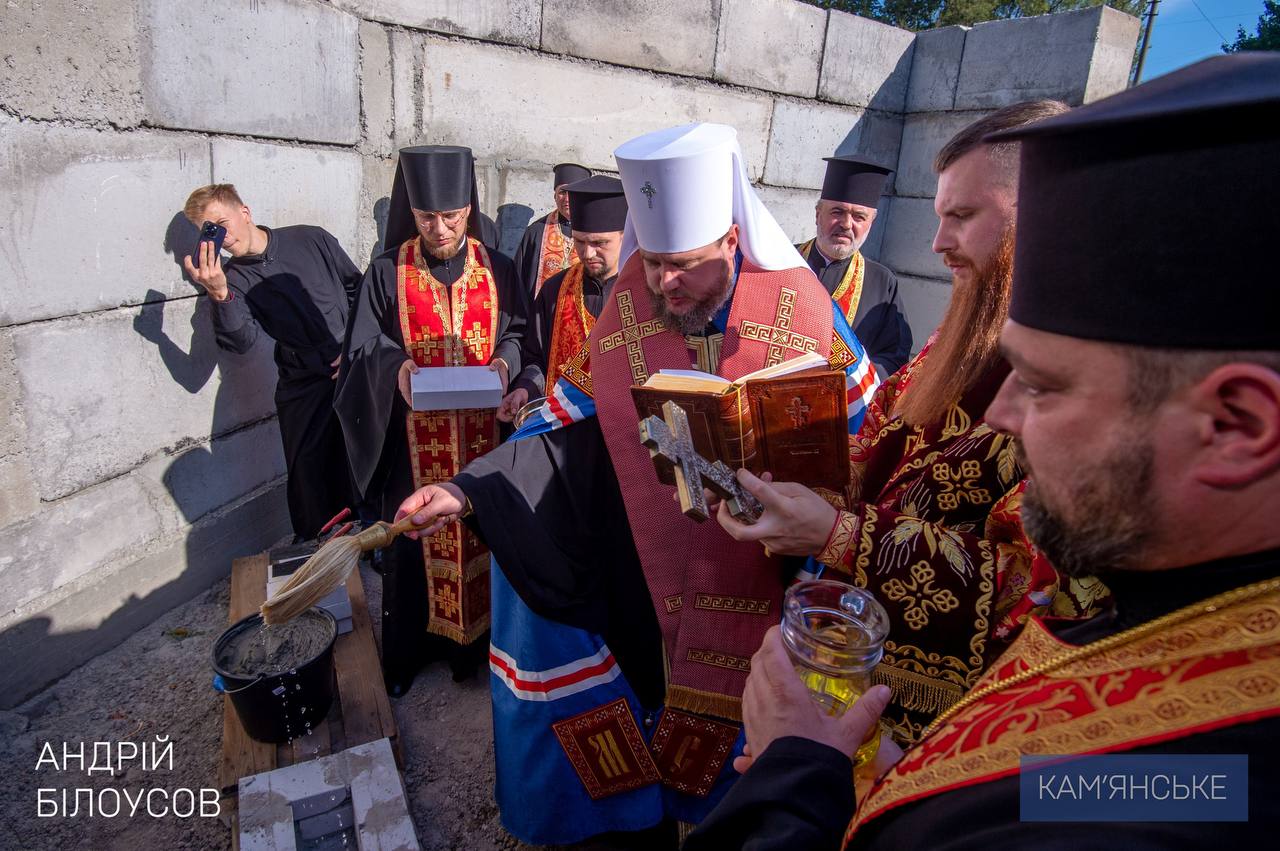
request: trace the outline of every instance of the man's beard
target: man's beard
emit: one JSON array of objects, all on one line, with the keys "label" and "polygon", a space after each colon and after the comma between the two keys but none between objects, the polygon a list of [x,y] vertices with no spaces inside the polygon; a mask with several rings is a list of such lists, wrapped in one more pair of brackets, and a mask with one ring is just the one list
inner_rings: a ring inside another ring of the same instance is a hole
[{"label": "man's beard", "polygon": [[949,408],[959,402],[964,393],[974,386],[997,360],[999,335],[1007,317],[1011,288],[1014,238],[1011,226],[1002,237],[994,255],[984,268],[977,270],[968,283],[954,282],[951,299],[929,353],[896,403],[896,410],[909,425],[924,427],[941,420]]},{"label": "man's beard", "polygon": [[685,335],[700,334],[711,320],[727,301],[733,278],[726,262],[723,276],[716,289],[705,298],[699,301],[682,315],[677,315],[671,312],[662,293],[649,290],[652,310],[662,321],[667,329]]},{"label": "man's beard", "polygon": [[1049,506],[1040,499],[1034,476],[1018,446],[1019,463],[1028,473],[1028,484],[1022,499],[1021,521],[1028,536],[1061,574],[1078,579],[1119,570],[1134,569],[1150,536],[1152,522],[1158,511],[1150,492],[1154,466],[1154,450],[1150,443],[1135,432],[1130,440],[1123,441],[1105,457],[1073,472],[1068,496],[1075,519],[1070,521],[1062,511]]},{"label": "man's beard", "polygon": [[[826,239],[827,246],[820,245],[818,246],[822,254],[830,260],[835,261],[842,261],[848,259],[858,250],[860,246],[855,236],[851,230],[840,230],[828,235]],[[838,235],[846,235],[849,239],[849,243],[845,245],[834,244],[831,240]]]},{"label": "man's beard", "polygon": [[430,256],[438,260],[447,260],[451,259],[459,253],[466,239],[465,230],[452,245],[440,246],[429,245],[423,240],[425,250]]}]

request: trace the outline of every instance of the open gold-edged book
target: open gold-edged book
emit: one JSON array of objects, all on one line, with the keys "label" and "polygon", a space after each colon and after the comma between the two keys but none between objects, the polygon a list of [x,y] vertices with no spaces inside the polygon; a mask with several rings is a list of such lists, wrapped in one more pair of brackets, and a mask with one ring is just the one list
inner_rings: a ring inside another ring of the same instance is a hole
[{"label": "open gold-edged book", "polygon": [[[790,481],[842,493],[849,481],[846,387],[844,372],[830,369],[827,359],[817,353],[808,353],[731,381],[715,375],[691,370],[662,370],[630,389],[641,421],[652,415],[662,418],[661,404],[670,400],[686,412],[695,449],[708,461],[722,461],[733,469],[745,467],[758,475],[768,470],[776,481]],[[667,484],[675,484],[672,476],[659,474]]]}]

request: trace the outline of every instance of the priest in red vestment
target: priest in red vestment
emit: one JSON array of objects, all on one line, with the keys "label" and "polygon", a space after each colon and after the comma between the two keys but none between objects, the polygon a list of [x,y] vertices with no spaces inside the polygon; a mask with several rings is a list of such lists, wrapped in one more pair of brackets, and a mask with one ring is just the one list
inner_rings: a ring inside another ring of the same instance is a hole
[{"label": "priest in red vestment", "polygon": [[553,210],[528,225],[517,248],[514,260],[518,279],[530,303],[535,298],[548,279],[567,268],[577,258],[571,236],[571,214],[566,186],[592,176],[591,170],[575,163],[561,163],[553,166],[553,187],[555,206]]}]

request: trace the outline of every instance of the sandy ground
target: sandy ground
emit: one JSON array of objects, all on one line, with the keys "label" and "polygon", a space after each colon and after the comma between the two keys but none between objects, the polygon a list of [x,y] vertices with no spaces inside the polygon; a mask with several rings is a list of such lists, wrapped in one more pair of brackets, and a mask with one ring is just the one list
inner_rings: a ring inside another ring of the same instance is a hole
[{"label": "sandy ground", "polygon": [[[212,644],[226,627],[229,580],[223,580],[198,598],[167,613],[117,647],[97,657],[11,712],[0,712],[0,756],[6,769],[0,775],[0,849],[210,849],[231,848],[231,831],[223,819],[154,817],[143,815],[110,817],[37,817],[37,789],[104,788],[110,786],[136,794],[140,790],[214,787],[221,742],[222,697],[212,689],[209,660]],[[399,726],[406,767],[404,779],[419,840],[423,849],[529,849],[502,830],[492,792],[494,779],[491,721],[487,675],[461,684],[452,684],[447,667],[441,662],[420,674],[409,694],[392,702]],[[47,765],[36,771],[44,742],[51,742],[60,762],[62,743],[126,740],[141,743],[166,735],[174,744],[173,772],[143,772],[138,764],[121,776],[54,770]],[[377,633],[381,587],[379,577],[363,567],[363,577]]]}]

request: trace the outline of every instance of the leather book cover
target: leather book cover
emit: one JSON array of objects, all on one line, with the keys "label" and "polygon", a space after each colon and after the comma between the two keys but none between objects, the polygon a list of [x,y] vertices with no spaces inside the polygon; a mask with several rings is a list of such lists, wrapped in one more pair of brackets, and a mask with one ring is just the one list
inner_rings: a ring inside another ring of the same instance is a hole
[{"label": "leather book cover", "polygon": [[848,428],[845,378],[843,373],[826,370],[812,370],[792,375],[747,382],[744,390],[754,426],[757,452],[749,469],[758,474],[766,470],[772,473],[775,481],[790,481],[842,493],[849,483]]}]

